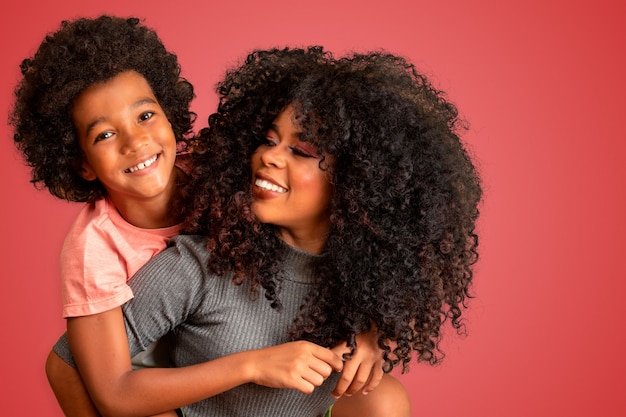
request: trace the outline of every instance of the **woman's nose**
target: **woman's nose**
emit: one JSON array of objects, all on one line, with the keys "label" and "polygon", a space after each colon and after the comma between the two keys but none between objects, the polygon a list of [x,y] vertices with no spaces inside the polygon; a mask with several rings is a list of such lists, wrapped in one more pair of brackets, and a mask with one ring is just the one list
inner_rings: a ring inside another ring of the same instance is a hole
[{"label": "woman's nose", "polygon": [[274,166],[280,168],[285,167],[285,152],[280,145],[271,147],[265,149],[261,155],[261,159],[264,164],[268,166]]}]

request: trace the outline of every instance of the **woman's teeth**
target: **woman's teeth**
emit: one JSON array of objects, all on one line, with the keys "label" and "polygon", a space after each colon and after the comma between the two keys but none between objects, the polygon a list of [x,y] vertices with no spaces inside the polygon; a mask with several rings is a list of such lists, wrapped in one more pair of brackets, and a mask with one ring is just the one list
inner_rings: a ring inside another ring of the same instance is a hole
[{"label": "woman's teeth", "polygon": [[158,154],[152,158],[136,165],[136,166],[126,169],[125,172],[130,173],[132,173],[137,171],[142,170],[152,165],[158,158]]},{"label": "woman's teeth", "polygon": [[281,187],[271,183],[265,180],[260,179],[256,179],[258,180],[255,180],[255,185],[263,189],[275,192],[283,193],[287,192],[287,189]]}]

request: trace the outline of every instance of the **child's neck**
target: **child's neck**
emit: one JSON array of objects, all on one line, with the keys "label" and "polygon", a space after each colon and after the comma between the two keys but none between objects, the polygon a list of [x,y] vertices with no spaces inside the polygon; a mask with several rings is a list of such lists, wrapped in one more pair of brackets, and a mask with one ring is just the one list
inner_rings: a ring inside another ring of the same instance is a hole
[{"label": "child's neck", "polygon": [[147,229],[153,229],[167,227],[175,225],[179,223],[177,216],[173,215],[169,202],[169,198],[166,203],[157,199],[139,203],[135,201],[129,204],[125,201],[120,204],[114,201],[114,204],[122,217],[129,223],[137,227]]},{"label": "child's neck", "polygon": [[159,195],[148,199],[131,199],[121,196],[117,198],[111,195],[109,197],[119,213],[127,222],[137,227],[147,229],[152,229],[168,227],[178,224],[180,220],[176,211],[173,203],[179,196],[176,179],[174,179],[165,191]]}]

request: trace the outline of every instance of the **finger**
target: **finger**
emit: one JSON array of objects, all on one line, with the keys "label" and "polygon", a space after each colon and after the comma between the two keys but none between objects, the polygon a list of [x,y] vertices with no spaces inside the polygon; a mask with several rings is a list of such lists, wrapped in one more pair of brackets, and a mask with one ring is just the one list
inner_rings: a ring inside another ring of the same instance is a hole
[{"label": "finger", "polygon": [[344,394],[350,396],[358,392],[367,384],[370,379],[372,368],[368,366],[362,366],[361,364],[358,368]]},{"label": "finger", "polygon": [[334,353],[343,358],[344,353],[345,354],[349,354],[351,351],[350,347],[349,349],[346,342],[343,342],[338,344],[332,348],[331,349]]},{"label": "finger", "polygon": [[294,383],[293,387],[289,388],[294,389],[301,392],[302,393],[307,395],[312,393],[317,385],[314,384],[309,381],[310,377],[308,378],[303,377],[296,383]]},{"label": "finger", "polygon": [[332,393],[333,397],[338,398],[345,394],[347,389],[349,388],[356,373],[358,369],[358,363],[351,361],[346,361],[344,365],[342,374]]},{"label": "finger", "polygon": [[366,395],[375,389],[380,383],[384,375],[383,371],[382,366],[378,367],[374,367],[371,374],[370,379],[365,386],[362,391],[363,394]]},{"label": "finger", "polygon": [[315,358],[310,362],[309,366],[312,371],[321,376],[324,380],[330,376],[334,369],[331,365],[324,361],[316,358]]},{"label": "finger", "polygon": [[310,391],[301,391],[308,394],[312,392],[314,388],[319,386],[323,384],[327,377],[311,368],[303,372],[301,376],[302,380],[307,383],[302,386],[306,389],[310,389]]},{"label": "finger", "polygon": [[331,366],[333,370],[339,372],[343,369],[344,365],[341,355],[334,351],[330,349],[324,348],[319,346],[315,346],[315,348],[312,352],[314,357],[326,363]]}]

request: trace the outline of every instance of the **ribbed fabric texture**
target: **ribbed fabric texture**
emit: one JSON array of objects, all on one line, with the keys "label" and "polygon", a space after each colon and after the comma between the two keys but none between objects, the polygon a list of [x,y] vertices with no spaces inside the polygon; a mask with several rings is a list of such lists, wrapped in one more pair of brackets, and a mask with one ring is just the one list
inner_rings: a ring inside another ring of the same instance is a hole
[{"label": "ribbed fabric texture", "polygon": [[[191,236],[178,236],[173,240],[174,244],[143,267],[130,282],[135,297],[124,306],[129,344],[133,355],[169,332],[173,348],[170,357],[173,366],[183,366],[198,363],[236,352],[276,345],[287,341],[287,331],[305,297],[316,283],[310,267],[314,256],[287,246],[280,298],[284,308],[280,312],[271,308],[262,291],[253,300],[248,282],[236,287],[229,277],[218,277],[208,273],[205,267],[208,255],[203,238]],[[188,417],[232,416],[279,417],[309,416],[313,417],[322,416],[334,400],[330,394],[338,379],[338,375],[334,374],[310,396],[291,390],[275,389],[249,384],[243,385],[227,392],[186,407],[185,412]],[[54,349],[65,359],[69,359],[69,351],[61,340]]]}]

